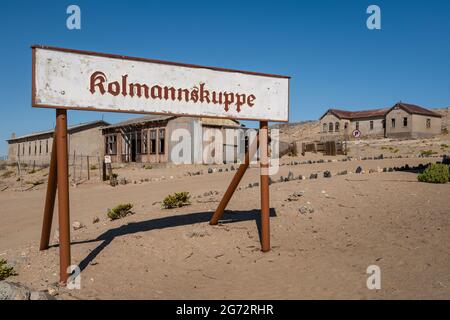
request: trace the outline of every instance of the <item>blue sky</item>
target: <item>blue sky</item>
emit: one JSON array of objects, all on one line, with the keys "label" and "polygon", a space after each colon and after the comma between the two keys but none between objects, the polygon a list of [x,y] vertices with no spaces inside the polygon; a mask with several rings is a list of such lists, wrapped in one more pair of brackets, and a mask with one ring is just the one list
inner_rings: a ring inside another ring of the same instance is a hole
[{"label": "blue sky", "polygon": [[[7,153],[6,139],[14,132],[19,135],[54,127],[54,110],[31,108],[31,44],[40,44],[142,57],[287,75],[291,76],[290,121],[299,121],[318,118],[327,108],[366,109],[391,106],[399,100],[433,108],[450,106],[450,1],[404,1],[400,0],[392,1],[233,1],[95,1],[2,1],[0,5],[0,37],[2,44],[0,55],[0,155]],[[103,118],[112,123],[134,115],[73,111],[69,111],[69,123],[73,124]],[[71,4],[80,5],[82,16],[81,30],[67,30],[66,25],[66,8]],[[366,9],[371,3],[381,7],[382,30],[369,30],[366,26]]]}]

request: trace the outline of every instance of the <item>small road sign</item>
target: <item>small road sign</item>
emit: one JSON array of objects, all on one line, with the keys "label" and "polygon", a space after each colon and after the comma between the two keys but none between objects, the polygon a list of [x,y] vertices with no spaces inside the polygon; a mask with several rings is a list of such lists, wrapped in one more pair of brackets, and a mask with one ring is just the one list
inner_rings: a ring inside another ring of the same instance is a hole
[{"label": "small road sign", "polygon": [[358,138],[361,137],[361,131],[357,129],[353,130],[352,134],[354,138]]}]

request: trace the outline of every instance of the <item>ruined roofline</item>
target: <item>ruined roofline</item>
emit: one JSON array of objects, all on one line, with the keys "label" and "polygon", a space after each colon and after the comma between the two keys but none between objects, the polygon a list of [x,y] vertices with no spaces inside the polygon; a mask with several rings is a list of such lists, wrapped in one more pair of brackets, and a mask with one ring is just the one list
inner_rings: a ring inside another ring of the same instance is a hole
[{"label": "ruined roofline", "polygon": [[[54,133],[54,129],[50,129],[50,130],[41,131],[32,133],[30,134],[24,135],[6,140],[9,144],[12,143],[17,142],[21,140],[33,138],[40,136],[47,135],[51,135]],[[109,125],[109,123],[103,120],[94,120],[96,121],[87,122],[69,126],[68,129],[68,133],[72,133],[79,130],[99,124],[107,126]]]}]

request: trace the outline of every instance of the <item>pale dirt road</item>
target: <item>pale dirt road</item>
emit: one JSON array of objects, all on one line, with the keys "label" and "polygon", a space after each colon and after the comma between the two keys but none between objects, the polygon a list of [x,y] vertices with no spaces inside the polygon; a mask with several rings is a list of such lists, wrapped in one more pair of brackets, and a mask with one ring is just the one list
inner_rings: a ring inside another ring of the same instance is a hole
[{"label": "pale dirt road", "polygon": [[[272,251],[266,254],[260,251],[257,222],[259,203],[259,188],[244,188],[235,194],[222,224],[214,227],[207,223],[234,172],[224,172],[188,177],[174,169],[169,172],[174,176],[163,181],[130,184],[114,188],[96,183],[85,184],[71,189],[71,219],[83,222],[87,227],[72,232],[72,262],[81,266],[82,290],[60,289],[60,296],[88,299],[274,299],[371,299],[375,298],[450,299],[450,184],[440,185],[417,183],[416,174],[407,172],[356,174],[273,184],[270,188],[272,213],[271,223]],[[43,290],[58,280],[58,246],[39,253],[38,245],[45,188],[29,192],[0,192],[0,256],[14,263],[19,275],[10,279]],[[359,164],[367,171],[372,168],[428,163],[431,159],[404,159],[357,161],[281,167],[279,175],[286,176],[289,170],[296,175],[328,170],[334,173],[345,169],[354,171]],[[195,196],[211,190],[221,191],[219,195],[192,199],[192,206],[171,210],[161,210],[156,201],[175,191],[189,191]],[[122,202],[132,202],[135,206],[135,215],[114,222],[106,221],[106,209]],[[382,290],[368,290],[366,269],[370,265],[379,265],[382,275]],[[258,168],[248,171],[241,186],[258,180]],[[314,213],[300,214],[298,210],[303,205],[313,206]],[[305,191],[297,201],[285,201],[295,191]],[[146,169],[146,174],[159,176],[161,172]],[[99,216],[101,221],[95,225],[91,223],[93,216]],[[124,169],[119,176],[133,175]]]}]

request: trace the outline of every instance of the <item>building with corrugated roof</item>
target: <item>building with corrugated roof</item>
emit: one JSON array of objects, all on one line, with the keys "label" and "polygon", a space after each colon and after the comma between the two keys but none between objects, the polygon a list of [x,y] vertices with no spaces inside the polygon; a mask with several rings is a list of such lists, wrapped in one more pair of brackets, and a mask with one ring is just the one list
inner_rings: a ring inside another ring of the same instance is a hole
[{"label": "building with corrugated roof", "polygon": [[441,115],[431,110],[416,105],[399,102],[390,108],[378,109],[359,111],[349,111],[337,109],[328,109],[320,119],[321,136],[323,140],[342,139],[351,139],[353,130],[360,130],[362,138],[368,137],[373,138],[379,137],[396,138],[412,138],[431,137],[441,133]]}]

